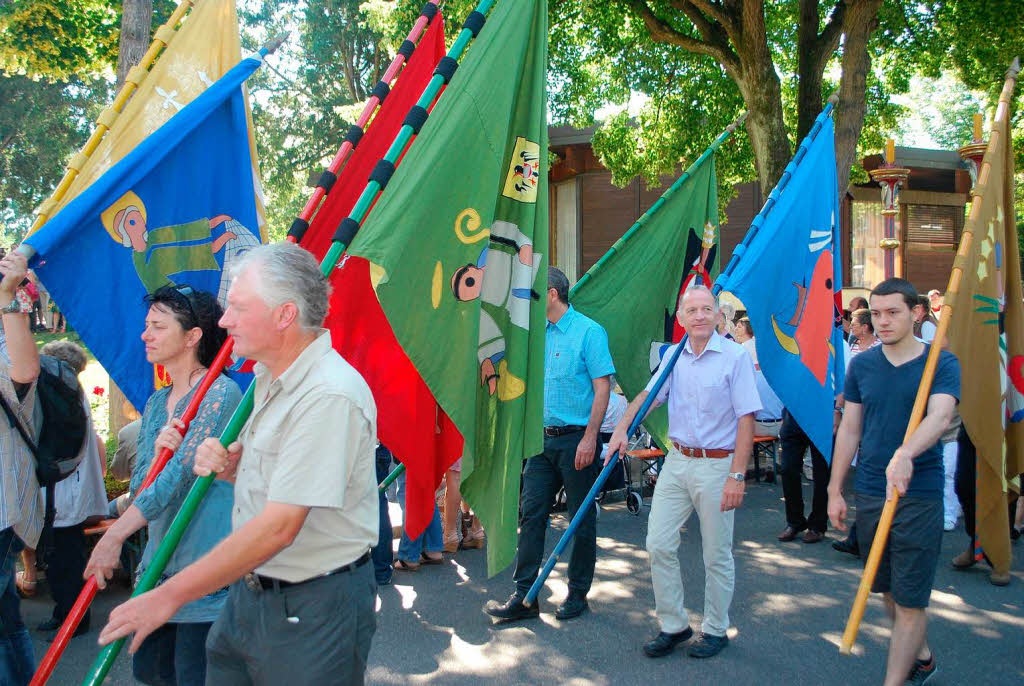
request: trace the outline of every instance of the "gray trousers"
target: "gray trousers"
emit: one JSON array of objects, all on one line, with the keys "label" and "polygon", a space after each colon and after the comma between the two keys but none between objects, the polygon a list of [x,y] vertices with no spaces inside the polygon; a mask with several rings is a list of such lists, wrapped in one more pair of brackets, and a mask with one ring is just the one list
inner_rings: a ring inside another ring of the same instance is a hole
[{"label": "gray trousers", "polygon": [[[544,438],[544,453],[528,459],[524,470],[519,541],[513,576],[518,593],[525,596],[538,575],[545,547],[545,538],[551,507],[559,489],[564,486],[567,499],[567,515],[571,521],[601,470],[600,443],[593,463],[581,471],[575,469],[575,453],[584,431],[563,436]],[[572,542],[572,551],[568,566],[569,590],[585,596],[589,592],[593,578],[596,559],[596,509],[592,502]]]},{"label": "gray trousers", "polygon": [[354,570],[317,579],[293,587],[253,591],[241,580],[231,585],[224,609],[210,631],[207,643],[207,684],[218,686],[333,684],[343,686],[363,684],[367,660],[376,626],[375,613],[376,584],[371,563],[365,563]]}]

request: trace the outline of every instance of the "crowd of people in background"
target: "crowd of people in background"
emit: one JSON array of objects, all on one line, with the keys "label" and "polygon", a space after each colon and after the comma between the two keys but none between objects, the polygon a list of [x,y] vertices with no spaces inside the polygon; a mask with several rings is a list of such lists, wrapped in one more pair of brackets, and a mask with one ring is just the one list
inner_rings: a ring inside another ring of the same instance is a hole
[{"label": "crowd of people in background", "polygon": [[[100,641],[133,635],[133,675],[145,684],[250,683],[255,673],[361,682],[375,625],[372,589],[455,555],[485,547],[486,533],[460,493],[461,459],[442,476],[431,521],[416,539],[392,528],[390,504],[405,506],[405,476],[389,489],[375,488],[399,464],[387,446],[377,443],[373,402],[365,381],[333,351],[324,321],[328,286],[310,255],[286,243],[252,250],[237,267],[226,310],[208,293],[170,284],[151,293],[141,336],[148,362],[164,366],[174,383],[152,394],[139,420],[121,430],[109,473],[130,483],[126,494],[107,502],[105,448],[90,421],[75,474],[57,484],[53,545],[36,556],[42,525],[42,497],[34,479],[32,457],[9,422],[0,423],[0,627],[11,648],[0,660],[0,683],[25,684],[36,666],[17,600],[37,592],[37,566],[44,566],[55,607],[39,630],[55,634],[89,576],[103,588],[128,561],[125,547],[147,532],[135,578],[148,567],[192,485],[201,476],[218,476],[165,569],[160,586],[114,610]],[[650,481],[655,483],[646,539],[659,630],[641,649],[651,659],[667,655],[684,642],[692,658],[711,658],[728,646],[729,608],[737,582],[732,552],[734,519],[743,502],[755,439],[777,440],[786,521],[778,541],[821,542],[830,525],[849,534],[832,545],[839,552],[862,557],[870,546],[887,493],[896,488],[903,496],[874,591],[884,593],[894,624],[886,683],[924,683],[938,664],[927,643],[925,614],[942,538],[963,516],[970,543],[951,563],[959,570],[974,565],[973,447],[958,417],[959,369],[955,356],[943,351],[923,424],[906,442],[903,435],[929,346],[935,344],[943,295],[919,296],[911,284],[892,278],[842,311],[846,387],[835,399],[831,464],[784,406],[759,365],[754,324],[700,285],[688,289],[676,315],[690,337],[653,404],[668,407],[670,446]],[[646,389],[632,399],[621,395],[604,328],[571,307],[565,274],[548,269],[544,452],[524,462],[513,593],[484,609],[499,621],[516,621],[539,616],[542,604],[525,600],[540,571],[550,515],[563,491],[569,518],[577,513],[609,454],[629,449],[628,429],[676,346],[669,347]],[[47,296],[19,254],[0,256],[0,308],[5,336],[0,341],[0,396],[18,417],[39,427],[35,379],[51,357],[81,374],[87,353],[69,340],[50,342],[38,355],[31,331],[53,329]],[[241,390],[226,374],[217,377],[187,428],[180,417],[229,333],[238,352],[256,361],[256,408],[238,441],[225,448],[217,440],[241,399]],[[554,615],[568,621],[586,613],[597,555],[597,508],[589,509],[575,537],[568,568],[568,592]],[[696,633],[689,623],[678,556],[680,531],[694,512],[699,517],[705,573],[703,622]],[[855,466],[856,520],[847,527],[846,476]],[[175,455],[151,485],[141,488],[152,463],[164,449]],[[314,427],[327,420],[340,427],[325,446]],[[552,372],[551,356],[572,360],[574,374]],[[104,531],[89,551],[85,530],[105,519]],[[1012,536],[1020,537],[1024,508],[1010,509]],[[291,650],[260,653],[260,644],[286,641]],[[336,625],[329,651],[323,647],[323,627]],[[804,502],[804,478],[812,481],[809,513]],[[991,583],[1004,586],[1010,579],[993,569]],[[90,630],[86,614],[75,636]],[[13,569],[19,551],[23,569]]]}]

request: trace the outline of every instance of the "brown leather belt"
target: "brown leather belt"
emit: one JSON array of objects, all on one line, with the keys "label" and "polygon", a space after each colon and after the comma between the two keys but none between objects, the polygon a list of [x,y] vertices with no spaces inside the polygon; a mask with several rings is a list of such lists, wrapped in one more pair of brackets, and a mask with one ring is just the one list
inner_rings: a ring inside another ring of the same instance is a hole
[{"label": "brown leather belt", "polygon": [[695,458],[711,458],[718,459],[727,457],[732,454],[732,451],[723,449],[711,449],[695,448],[683,446],[677,443],[673,442],[674,447],[685,456]]}]

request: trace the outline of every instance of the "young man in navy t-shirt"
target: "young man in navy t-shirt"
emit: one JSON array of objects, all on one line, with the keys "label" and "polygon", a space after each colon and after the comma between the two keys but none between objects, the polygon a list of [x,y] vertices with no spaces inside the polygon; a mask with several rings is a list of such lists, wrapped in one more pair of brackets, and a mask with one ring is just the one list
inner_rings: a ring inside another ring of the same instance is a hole
[{"label": "young man in navy t-shirt", "polygon": [[841,490],[855,451],[860,448],[856,478],[856,524],[860,547],[865,552],[871,547],[883,506],[895,489],[900,495],[887,544],[872,589],[885,594],[885,602],[893,622],[885,685],[922,684],[936,674],[936,662],[926,642],[926,609],[933,583],[943,530],[943,463],[940,439],[950,421],[960,394],[960,366],[954,354],[941,351],[929,397],[925,417],[910,438],[903,441],[930,347],[913,336],[914,310],[920,308],[917,292],[909,282],[895,278],[883,281],[872,291],[869,303],[874,331],[883,344],[862,353],[851,361],[844,388],[845,411],[837,436],[829,488],[829,518],[837,529],[844,530],[847,508]]}]

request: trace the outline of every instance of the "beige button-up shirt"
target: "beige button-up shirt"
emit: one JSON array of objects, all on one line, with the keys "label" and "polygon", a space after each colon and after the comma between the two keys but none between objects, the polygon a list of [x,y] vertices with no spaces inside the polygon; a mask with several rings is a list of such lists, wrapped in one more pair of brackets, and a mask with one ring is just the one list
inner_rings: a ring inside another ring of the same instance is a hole
[{"label": "beige button-up shirt", "polygon": [[264,510],[268,501],[312,508],[293,543],[254,571],[259,574],[291,582],[302,581],[355,561],[376,544],[378,536],[378,500],[375,476],[376,410],[371,391],[361,375],[332,348],[330,333],[325,329],[276,380],[262,364],[255,365],[254,409],[239,438],[243,451],[235,484],[235,502],[232,514],[233,529],[237,529]]}]

